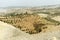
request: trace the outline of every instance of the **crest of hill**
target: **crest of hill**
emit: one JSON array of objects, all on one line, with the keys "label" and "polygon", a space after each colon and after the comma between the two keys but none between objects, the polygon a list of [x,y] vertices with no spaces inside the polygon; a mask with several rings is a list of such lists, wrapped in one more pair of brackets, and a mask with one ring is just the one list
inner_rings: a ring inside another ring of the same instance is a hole
[{"label": "crest of hill", "polygon": [[56,23],[49,21],[44,18],[43,18],[36,14],[18,14],[16,15],[12,15],[11,17],[11,15],[7,17],[4,19],[0,19],[0,20],[13,25],[23,31],[30,34],[33,34],[41,32],[48,27],[45,27],[45,25],[55,25]]}]

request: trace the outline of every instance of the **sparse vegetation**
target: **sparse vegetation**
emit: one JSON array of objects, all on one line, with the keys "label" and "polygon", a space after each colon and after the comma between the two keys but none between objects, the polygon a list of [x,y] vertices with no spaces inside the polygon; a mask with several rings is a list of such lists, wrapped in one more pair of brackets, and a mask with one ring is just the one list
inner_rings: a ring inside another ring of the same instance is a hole
[{"label": "sparse vegetation", "polygon": [[[53,9],[49,8],[46,9],[46,8],[39,9],[35,8],[37,9],[33,8],[31,9],[25,9],[21,11],[21,9],[15,9],[11,11],[6,13],[5,15],[1,16],[3,18],[0,18],[0,21],[2,21],[10,24],[16,27],[25,32],[30,34],[34,34],[39,33],[48,28],[49,26],[46,25],[60,25],[60,22],[52,19],[50,18],[53,17],[60,15],[60,13],[57,8],[55,9],[54,7]],[[47,16],[45,18],[40,16],[41,14],[47,14],[49,16],[44,15]],[[39,13],[40,15],[38,15]]]},{"label": "sparse vegetation", "polygon": [[[4,21],[4,22],[14,25],[15,27],[19,28],[20,30],[25,31],[26,33],[29,33],[29,34],[35,34],[36,33],[42,32],[42,29],[45,29],[45,27],[43,26],[51,24],[53,25],[53,24],[56,24],[56,23],[51,22],[39,16],[39,15],[36,14],[28,14],[27,12],[25,14],[17,14],[15,15],[15,14],[8,14],[9,16],[6,16],[6,18],[3,19],[0,19],[0,21]],[[46,28],[47,28],[47,27]]]}]

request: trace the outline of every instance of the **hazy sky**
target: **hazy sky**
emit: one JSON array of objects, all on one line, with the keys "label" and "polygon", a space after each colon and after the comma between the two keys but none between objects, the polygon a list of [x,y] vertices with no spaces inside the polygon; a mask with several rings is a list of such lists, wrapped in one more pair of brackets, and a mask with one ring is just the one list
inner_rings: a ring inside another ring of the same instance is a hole
[{"label": "hazy sky", "polygon": [[60,0],[0,0],[0,7],[4,7],[13,6],[36,6],[47,5],[51,5],[60,4]]}]

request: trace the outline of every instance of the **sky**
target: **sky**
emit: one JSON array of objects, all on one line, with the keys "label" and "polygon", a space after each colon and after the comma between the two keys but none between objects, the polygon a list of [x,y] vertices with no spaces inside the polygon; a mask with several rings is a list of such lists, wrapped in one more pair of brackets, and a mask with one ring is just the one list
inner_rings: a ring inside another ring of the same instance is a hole
[{"label": "sky", "polygon": [[15,6],[38,6],[49,5],[53,5],[60,4],[60,0],[0,0],[0,7],[4,7]]}]

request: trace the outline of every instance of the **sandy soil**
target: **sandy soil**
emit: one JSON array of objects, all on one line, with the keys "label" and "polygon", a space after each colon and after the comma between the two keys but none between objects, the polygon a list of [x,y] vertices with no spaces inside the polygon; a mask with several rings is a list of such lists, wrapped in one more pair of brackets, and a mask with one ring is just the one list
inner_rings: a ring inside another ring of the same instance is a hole
[{"label": "sandy soil", "polygon": [[[0,40],[60,40],[60,30],[59,29],[54,31],[48,32],[42,33],[44,32],[40,33],[31,35],[21,31],[18,29],[14,27],[9,24],[4,23],[0,21]],[[56,26],[57,29],[59,26]]]},{"label": "sandy soil", "polygon": [[56,16],[56,17],[51,18],[53,19],[60,22],[60,16]]}]

